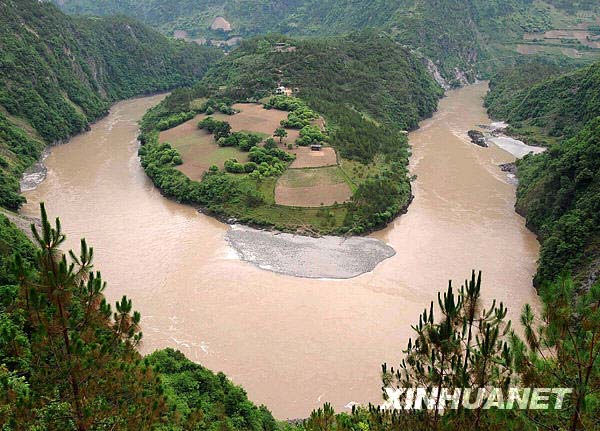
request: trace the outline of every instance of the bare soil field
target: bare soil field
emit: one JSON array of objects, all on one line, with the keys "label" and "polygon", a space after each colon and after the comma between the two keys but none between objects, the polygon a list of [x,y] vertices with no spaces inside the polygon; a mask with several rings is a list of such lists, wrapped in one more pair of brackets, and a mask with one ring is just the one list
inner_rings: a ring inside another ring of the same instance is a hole
[{"label": "bare soil field", "polygon": [[309,168],[331,166],[335,166],[337,163],[336,151],[330,147],[325,147],[320,150],[322,151],[313,151],[308,147],[299,147],[292,150],[286,150],[289,152],[296,155],[296,160],[289,167],[293,169],[302,168]]},{"label": "bare soil field", "polygon": [[522,44],[518,44],[516,49],[519,54],[528,55],[532,55],[544,52],[544,47],[539,45]]},{"label": "bare soil field", "polygon": [[228,32],[232,30],[232,26],[231,25],[225,18],[221,16],[217,16],[212,23],[210,27],[213,30],[222,30]]},{"label": "bare soil field", "polygon": [[236,148],[228,147],[220,147],[215,143],[212,135],[205,131],[197,128],[199,118],[197,117],[174,128],[161,132],[159,138],[160,142],[169,142],[174,148],[178,150],[184,163],[177,168],[193,180],[200,180],[203,174],[213,164],[222,168],[226,160],[234,158],[243,163],[248,162],[248,153],[240,151]]},{"label": "bare soil field", "polygon": [[352,194],[351,189],[346,182],[343,174],[339,167],[334,167],[311,169],[288,169],[278,180],[275,190],[275,202],[280,205],[303,207],[318,207],[322,205],[329,206],[335,203],[342,203],[349,200]]},{"label": "bare soil field", "polygon": [[[203,174],[213,164],[222,168],[225,161],[234,158],[243,163],[248,161],[248,154],[235,148],[221,148],[214,141],[213,137],[208,132],[198,129],[196,124],[207,116],[202,114],[174,128],[161,132],[159,138],[160,142],[168,142],[179,151],[184,163],[177,168],[194,180],[200,180]],[[211,116],[219,120],[228,122],[231,126],[233,131],[253,132],[261,134],[265,137],[272,136],[276,128],[280,127],[280,122],[287,117],[287,112],[273,109],[269,110],[263,108],[262,104],[244,103],[232,105],[239,113],[232,115],[217,113]],[[283,141],[282,146],[287,149],[287,143],[293,143],[299,137],[299,130],[287,129],[288,135]]]},{"label": "bare soil field", "polygon": [[175,30],[173,33],[173,37],[177,39],[188,40],[188,34],[186,31],[180,30]]},{"label": "bare soil field", "polygon": [[[249,131],[264,134],[267,136],[272,136],[275,130],[280,127],[280,122],[287,118],[288,112],[274,109],[265,109],[261,104],[249,103],[238,103],[231,106],[240,112],[233,115],[229,115],[218,113],[213,114],[212,117],[219,120],[228,122],[231,126],[233,131]],[[291,129],[286,129],[288,136],[283,139],[283,144],[294,143],[299,136],[299,130]],[[196,118],[198,122],[206,116],[201,115]],[[280,138],[275,138],[278,143]]]}]

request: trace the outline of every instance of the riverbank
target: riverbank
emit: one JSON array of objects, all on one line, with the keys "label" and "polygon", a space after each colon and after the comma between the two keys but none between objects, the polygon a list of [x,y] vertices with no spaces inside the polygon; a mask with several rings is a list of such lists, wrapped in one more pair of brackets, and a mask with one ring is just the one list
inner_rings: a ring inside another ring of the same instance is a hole
[{"label": "riverbank", "polygon": [[522,158],[528,154],[539,154],[545,151],[545,147],[530,145],[520,139],[516,136],[512,136],[508,131],[508,124],[501,122],[492,122],[491,124],[482,126],[482,127],[489,132],[485,135],[486,142],[490,142],[511,154],[518,159]]}]

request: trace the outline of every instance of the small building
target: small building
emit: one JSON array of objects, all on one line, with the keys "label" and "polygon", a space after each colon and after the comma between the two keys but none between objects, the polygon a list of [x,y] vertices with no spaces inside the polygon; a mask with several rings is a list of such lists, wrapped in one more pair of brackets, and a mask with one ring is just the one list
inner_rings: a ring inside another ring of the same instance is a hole
[{"label": "small building", "polygon": [[292,52],[296,51],[296,47],[294,46],[290,46],[286,43],[281,42],[279,43],[275,43],[273,46],[273,52]]},{"label": "small building", "polygon": [[280,86],[276,88],[275,93],[278,94],[286,94],[286,87],[282,86]]},{"label": "small building", "polygon": [[311,144],[310,148],[311,148],[312,151],[321,151],[322,147],[322,145],[320,144]]}]

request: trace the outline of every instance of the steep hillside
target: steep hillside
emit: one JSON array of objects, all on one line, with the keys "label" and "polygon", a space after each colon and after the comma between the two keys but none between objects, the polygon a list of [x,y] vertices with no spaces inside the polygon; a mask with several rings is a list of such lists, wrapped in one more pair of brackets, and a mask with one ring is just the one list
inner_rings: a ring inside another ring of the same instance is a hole
[{"label": "steep hillside", "polygon": [[[566,28],[582,23],[582,18],[575,13],[597,9],[597,5],[592,1],[574,3],[557,0],[538,1],[520,0],[380,0],[359,1],[355,0],[251,1],[214,0],[194,1],[148,0],[104,1],[78,0],[56,0],[68,13],[99,15],[119,13],[133,15],[159,28],[170,36],[176,33],[200,41],[208,39],[219,41],[275,32],[297,36],[317,36],[341,34],[367,28],[377,28],[386,31],[397,40],[412,47],[431,60],[451,86],[472,80],[477,72],[487,73],[519,56],[519,44],[524,43],[537,45],[530,52],[567,58],[566,52],[577,61],[584,61],[591,51],[576,55],[555,44],[546,46],[530,41],[523,42],[524,32],[541,32],[555,28]],[[230,26],[212,27],[213,22],[218,17],[224,18]],[[570,44],[565,45],[572,49],[584,48]]]},{"label": "steep hillside", "polygon": [[18,207],[22,199],[18,195],[18,178],[22,171],[39,157],[43,144],[61,141],[87,128],[90,123],[105,114],[111,102],[136,95],[165,90],[190,83],[202,76],[210,64],[222,54],[217,50],[170,40],[141,24],[126,18],[72,18],[65,15],[53,5],[32,0],[4,0],[0,4],[0,175],[1,205],[14,209]]},{"label": "steep hillside", "polygon": [[486,100],[486,105],[492,117],[505,119],[511,124],[513,132],[535,143],[535,135],[553,137],[549,142],[571,137],[579,131],[583,125],[600,114],[600,63],[568,72],[558,67],[534,63],[503,71],[490,81],[491,91]]},{"label": "steep hillside", "polygon": [[528,226],[540,235],[542,246],[538,272],[536,279],[538,283],[554,280],[563,271],[573,273],[587,288],[600,277],[600,190],[600,63],[567,73],[544,66],[527,65],[501,73],[491,82],[491,90],[486,102],[492,115],[509,122],[513,131],[529,141],[546,143],[550,147],[545,153],[535,156],[527,156],[518,163],[519,181],[516,210],[526,216]]}]

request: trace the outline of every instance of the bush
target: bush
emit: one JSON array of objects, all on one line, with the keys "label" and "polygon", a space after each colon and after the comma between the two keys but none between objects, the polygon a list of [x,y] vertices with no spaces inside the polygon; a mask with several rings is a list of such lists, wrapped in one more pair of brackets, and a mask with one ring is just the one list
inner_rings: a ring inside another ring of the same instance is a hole
[{"label": "bush", "polygon": [[264,146],[264,148],[269,149],[277,148],[277,144],[275,140],[271,137],[270,137],[266,139]]},{"label": "bush", "polygon": [[219,141],[220,138],[227,138],[231,133],[231,127],[228,122],[216,120],[211,117],[207,117],[198,123],[198,129],[206,129],[208,132],[213,134],[216,141]]},{"label": "bush", "polygon": [[195,116],[194,112],[180,112],[182,113],[174,114],[159,121],[156,128],[161,131],[167,130],[177,126],[191,119]]},{"label": "bush", "polygon": [[256,163],[252,162],[248,162],[244,164],[244,170],[246,173],[250,173],[256,171],[254,170],[258,169],[258,165]]},{"label": "bush", "polygon": [[300,136],[296,143],[301,146],[308,146],[313,144],[317,144],[323,142],[326,138],[325,136],[317,126],[308,125],[303,127],[300,132]]},{"label": "bush", "polygon": [[244,165],[240,163],[235,159],[231,159],[224,162],[224,167],[226,171],[226,172],[233,173],[244,173],[245,171]]},{"label": "bush", "polygon": [[258,145],[261,141],[262,138],[257,134],[241,132],[235,132],[225,138],[221,138],[217,141],[219,146],[236,147],[242,151],[250,151],[251,148]]}]

